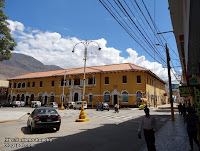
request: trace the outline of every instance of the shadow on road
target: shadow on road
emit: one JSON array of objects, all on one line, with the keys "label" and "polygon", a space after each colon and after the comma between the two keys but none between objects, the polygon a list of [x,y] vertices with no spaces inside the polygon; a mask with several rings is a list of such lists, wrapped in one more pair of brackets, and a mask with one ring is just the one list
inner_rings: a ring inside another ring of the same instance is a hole
[{"label": "shadow on road", "polygon": [[56,131],[55,130],[51,128],[43,129],[39,129],[34,132],[31,132],[30,128],[28,127],[22,127],[21,130],[24,134],[28,135],[39,134],[51,133],[55,133]]},{"label": "shadow on road", "polygon": [[[88,151],[138,151],[146,146],[143,134],[142,139],[138,139],[137,135],[138,125],[141,118],[141,117],[135,119],[127,121],[123,123],[117,124],[107,124],[103,125],[100,127],[92,129],[80,129],[84,131],[71,135],[57,137],[53,137],[52,136],[53,140],[52,142],[46,142],[38,144],[37,143],[34,147],[30,147],[19,149],[17,150],[20,151],[28,151],[43,150],[54,151],[56,150],[61,151],[65,150],[70,151],[81,151],[79,150]],[[157,126],[159,130],[170,118],[169,115],[162,116],[158,115],[153,116],[156,117],[157,121]],[[30,134],[30,129],[26,127],[22,127],[22,130],[24,134]],[[159,119],[163,119],[163,118],[167,119],[164,121]],[[43,131],[39,131],[39,133],[43,133]],[[89,122],[93,122],[91,120],[87,123],[90,124]]]}]

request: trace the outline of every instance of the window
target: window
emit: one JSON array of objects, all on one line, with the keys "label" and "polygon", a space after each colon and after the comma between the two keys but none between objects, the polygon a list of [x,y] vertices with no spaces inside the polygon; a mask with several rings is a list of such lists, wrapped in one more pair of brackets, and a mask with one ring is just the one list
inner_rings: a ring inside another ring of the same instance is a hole
[{"label": "window", "polygon": [[122,102],[128,102],[128,92],[127,91],[123,91],[122,94]]},{"label": "window", "polygon": [[109,84],[109,77],[105,77],[105,84]]},{"label": "window", "polygon": [[51,84],[52,87],[54,87],[54,81],[52,81]]},{"label": "window", "polygon": [[24,81],[22,84],[22,88],[25,88],[25,84],[26,85]]},{"label": "window", "polygon": [[137,91],[136,96],[137,100],[138,99],[142,98],[142,92],[141,91]]},{"label": "window", "polygon": [[89,94],[89,102],[92,102],[93,100],[93,95],[91,94]]},{"label": "window", "polygon": [[18,83],[18,84],[17,88],[21,88],[21,83]]},{"label": "window", "polygon": [[28,82],[28,86],[26,87],[30,87],[30,82]]},{"label": "window", "polygon": [[50,102],[54,102],[54,95],[55,94],[51,93],[50,98]]},{"label": "window", "polygon": [[40,93],[38,98],[38,102],[39,100],[41,103],[42,99],[42,94]]},{"label": "window", "polygon": [[122,79],[122,83],[127,83],[127,76],[123,76]]},{"label": "window", "polygon": [[16,88],[16,83],[14,83],[14,88]]},{"label": "window", "polygon": [[34,101],[34,94],[31,94],[31,101]]},{"label": "window", "polygon": [[141,83],[141,76],[137,76],[137,83]]},{"label": "window", "polygon": [[109,92],[105,92],[104,95],[104,102],[110,102],[110,93]]},{"label": "window", "polygon": [[74,80],[74,85],[80,85],[80,79],[77,75]]},{"label": "window", "polygon": [[95,84],[95,80],[94,75],[91,75],[88,79],[88,84]]},{"label": "window", "polygon": [[71,85],[71,79],[69,79],[69,85]]},{"label": "window", "polygon": [[9,83],[10,86],[8,87],[11,88],[12,87],[12,83]]},{"label": "window", "polygon": [[35,87],[35,82],[33,82],[32,85],[32,87]]},{"label": "window", "polygon": [[42,87],[43,86],[43,82],[41,80],[40,82],[40,87]]}]

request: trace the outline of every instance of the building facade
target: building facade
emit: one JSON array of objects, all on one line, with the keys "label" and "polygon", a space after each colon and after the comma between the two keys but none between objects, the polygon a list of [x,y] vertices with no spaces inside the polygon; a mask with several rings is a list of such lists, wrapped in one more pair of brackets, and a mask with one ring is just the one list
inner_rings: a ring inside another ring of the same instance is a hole
[{"label": "building facade", "polygon": [[[84,100],[87,101],[89,106],[93,105],[100,102],[105,102],[112,106],[117,103],[123,106],[131,107],[137,105],[139,100],[142,98],[146,98],[150,104],[156,103],[163,103],[167,101],[167,97],[163,95],[167,92],[165,92],[165,82],[149,70],[129,63],[122,64],[108,65],[103,66],[89,67],[86,68],[85,91],[85,95]],[[27,74],[15,77],[9,79],[10,85],[9,87],[8,98],[13,101],[17,100],[21,101],[25,101],[26,104],[30,104],[31,101],[41,101],[42,105],[51,102],[56,102],[60,105],[64,97],[64,104],[70,102],[81,101],[83,96],[83,75],[84,71],[83,68],[76,68],[74,69],[68,69],[52,71],[32,73]]]}]

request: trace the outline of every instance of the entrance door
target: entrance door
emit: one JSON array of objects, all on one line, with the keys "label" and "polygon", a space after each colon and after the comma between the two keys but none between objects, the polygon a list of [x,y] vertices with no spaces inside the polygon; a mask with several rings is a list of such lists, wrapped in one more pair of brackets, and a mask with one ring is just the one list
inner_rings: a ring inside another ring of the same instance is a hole
[{"label": "entrance door", "polygon": [[118,95],[114,95],[114,105],[117,104],[118,104]]},{"label": "entrance door", "polygon": [[74,96],[74,102],[78,101],[78,93],[75,93]]},{"label": "entrance door", "polygon": [[45,95],[44,101],[44,105],[46,105],[48,101],[48,97],[46,96]]},{"label": "entrance door", "polygon": [[26,103],[24,104],[28,105],[29,96],[26,96]]}]

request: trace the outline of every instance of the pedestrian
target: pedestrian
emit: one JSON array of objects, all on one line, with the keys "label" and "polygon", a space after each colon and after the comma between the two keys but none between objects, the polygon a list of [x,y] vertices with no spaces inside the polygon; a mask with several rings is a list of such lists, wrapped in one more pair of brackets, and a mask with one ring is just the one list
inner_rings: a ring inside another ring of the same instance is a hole
[{"label": "pedestrian", "polygon": [[195,112],[191,109],[192,110],[188,110],[188,114],[185,116],[184,120],[187,124],[187,131],[188,135],[191,148],[191,150],[189,151],[193,151],[193,139],[198,146],[199,148],[199,151],[200,151],[200,144],[198,140],[197,139],[197,125],[199,126],[198,116],[193,113]]},{"label": "pedestrian", "polygon": [[181,115],[182,106],[181,102],[178,106],[179,115],[180,113]]},{"label": "pedestrian", "polygon": [[97,105],[97,100],[95,104],[95,109],[97,109],[98,103]]},{"label": "pedestrian", "polygon": [[185,104],[183,104],[181,112],[183,114],[181,114],[184,118],[186,114],[186,110],[187,110],[185,106]]},{"label": "pedestrian", "polygon": [[187,108],[186,109],[188,113],[188,110],[193,110],[193,108],[190,103],[189,101]]},{"label": "pedestrian", "polygon": [[156,151],[155,142],[155,138],[154,134],[156,129],[156,119],[152,116],[149,114],[149,108],[145,108],[144,110],[145,114],[145,116],[143,116],[140,122],[138,131],[138,135],[139,139],[141,137],[141,133],[142,129],[143,129],[145,140],[147,145],[148,151]]}]

